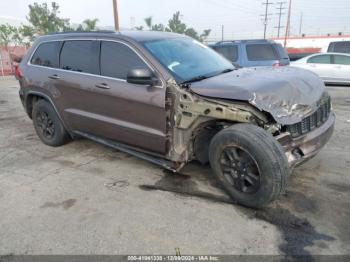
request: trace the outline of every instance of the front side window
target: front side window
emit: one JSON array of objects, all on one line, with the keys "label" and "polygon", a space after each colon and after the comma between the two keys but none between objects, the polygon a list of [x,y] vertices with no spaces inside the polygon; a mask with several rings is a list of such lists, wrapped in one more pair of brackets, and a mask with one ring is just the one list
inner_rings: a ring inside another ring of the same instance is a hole
[{"label": "front side window", "polygon": [[334,64],[345,65],[350,65],[350,56],[338,55],[334,55]]},{"label": "front side window", "polygon": [[54,41],[56,42],[49,42],[40,44],[39,46],[32,57],[30,62],[34,65],[38,65],[48,67],[57,68],[59,65],[59,50],[61,43],[62,42],[58,42]]},{"label": "front side window", "polygon": [[145,63],[134,51],[124,44],[110,41],[102,41],[101,46],[101,56],[100,60],[101,70],[101,75],[125,80],[130,69],[135,68],[149,68]]},{"label": "front side window", "polygon": [[315,56],[308,59],[307,63],[311,63],[324,64],[331,64],[331,56],[329,55],[317,55],[319,56]]},{"label": "front side window", "polygon": [[183,37],[185,38],[177,38],[148,41],[143,42],[144,47],[169,71],[178,82],[183,82],[191,80],[193,78],[202,76],[207,77],[214,76],[215,74],[219,74],[224,70],[233,70],[234,68],[232,64],[219,54],[209,47],[206,46],[193,39]]},{"label": "front side window", "polygon": [[214,51],[215,50],[220,54],[222,55],[227,59],[232,62],[236,62],[238,59],[238,47],[235,45],[224,45],[222,46],[218,46],[214,47]]},{"label": "front side window", "polygon": [[249,61],[261,61],[276,60],[280,59],[272,44],[247,44],[246,47],[247,56]]},{"label": "front side window", "polygon": [[72,41],[66,41],[63,46],[61,51],[60,60],[60,68],[66,70],[95,74],[99,74],[98,59],[98,51],[99,45],[98,47],[98,42],[94,41],[84,40],[76,40]]}]

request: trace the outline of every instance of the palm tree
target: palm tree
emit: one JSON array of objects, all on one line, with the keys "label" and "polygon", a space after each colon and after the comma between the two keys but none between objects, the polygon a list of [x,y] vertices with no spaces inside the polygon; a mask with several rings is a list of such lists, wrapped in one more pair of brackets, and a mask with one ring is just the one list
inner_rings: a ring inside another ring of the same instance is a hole
[{"label": "palm tree", "polygon": [[94,19],[85,19],[83,22],[83,23],[85,26],[85,30],[88,31],[93,31],[97,29],[96,24],[97,26],[97,22],[100,20],[96,18]]},{"label": "palm tree", "polygon": [[153,20],[152,16],[148,17],[147,16],[144,20],[146,24],[150,31],[151,30],[152,30],[153,23],[152,19]]}]

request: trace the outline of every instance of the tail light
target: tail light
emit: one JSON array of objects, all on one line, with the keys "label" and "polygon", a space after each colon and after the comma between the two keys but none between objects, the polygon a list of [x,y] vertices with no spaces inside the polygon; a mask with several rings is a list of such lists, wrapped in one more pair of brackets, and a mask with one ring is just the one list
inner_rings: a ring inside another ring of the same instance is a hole
[{"label": "tail light", "polygon": [[20,70],[19,65],[15,65],[15,77],[18,79],[22,78],[22,74]]},{"label": "tail light", "polygon": [[281,62],[276,62],[278,63],[275,63],[271,66],[275,67],[278,67],[283,66],[279,63]]}]

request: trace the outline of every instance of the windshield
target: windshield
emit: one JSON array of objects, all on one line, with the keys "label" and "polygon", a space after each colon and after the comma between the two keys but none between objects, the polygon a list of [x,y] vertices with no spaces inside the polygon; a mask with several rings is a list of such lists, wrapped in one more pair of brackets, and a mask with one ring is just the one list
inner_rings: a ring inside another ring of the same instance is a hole
[{"label": "windshield", "polygon": [[174,39],[169,39],[144,42],[143,44],[163,66],[165,66],[178,82],[185,82],[195,78],[201,77],[204,78],[216,75],[228,70],[233,70],[234,66],[227,60],[210,48],[191,38],[178,38]]}]

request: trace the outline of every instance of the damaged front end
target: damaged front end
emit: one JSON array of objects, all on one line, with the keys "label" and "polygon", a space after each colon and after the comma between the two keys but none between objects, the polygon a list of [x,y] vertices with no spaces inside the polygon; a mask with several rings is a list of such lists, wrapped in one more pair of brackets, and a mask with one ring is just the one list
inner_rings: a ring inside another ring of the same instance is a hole
[{"label": "damaged front end", "polygon": [[196,159],[203,163],[207,162],[207,152],[211,138],[220,130],[236,123],[251,123],[259,126],[274,136],[284,148],[289,164],[292,168],[317,154],[330,138],[334,129],[335,117],[331,110],[331,101],[329,95],[324,89],[324,85],[320,79],[312,73],[292,68],[285,69],[243,69],[191,84],[188,88],[179,87],[172,79],[167,84],[168,140],[168,154],[167,158],[182,165],[192,159]]},{"label": "damaged front end", "polygon": [[255,108],[247,102],[233,101],[228,101],[220,99],[205,98],[194,93],[189,89],[178,86],[175,81],[171,80],[167,83],[167,98],[166,102],[168,125],[168,153],[167,158],[174,162],[178,163],[178,170],[187,162],[196,159],[202,163],[208,162],[208,158],[207,154],[209,146],[210,140],[215,134],[224,128],[236,123],[252,123],[258,125],[272,133],[276,132],[280,129],[280,125],[273,123],[271,117]]}]

